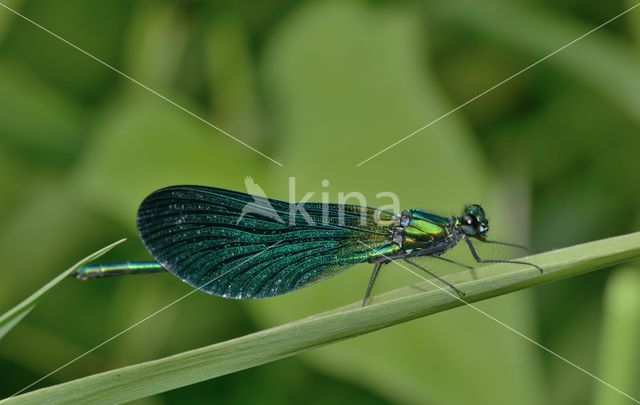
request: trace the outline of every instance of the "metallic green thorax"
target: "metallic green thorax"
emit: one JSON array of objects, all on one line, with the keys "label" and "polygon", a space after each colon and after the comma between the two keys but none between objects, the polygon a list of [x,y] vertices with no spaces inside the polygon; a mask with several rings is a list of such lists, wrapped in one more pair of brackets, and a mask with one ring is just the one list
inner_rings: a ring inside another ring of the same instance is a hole
[{"label": "metallic green thorax", "polygon": [[391,258],[399,255],[408,253],[417,249],[434,249],[433,254],[441,254],[453,245],[447,242],[449,238],[454,245],[457,239],[453,230],[456,225],[459,221],[457,217],[444,217],[429,212],[413,209],[403,211],[398,217],[394,225],[390,227],[390,242],[378,248],[369,257],[369,262],[387,261]]},{"label": "metallic green thorax", "polygon": [[402,227],[397,231],[403,236],[402,246],[404,249],[413,248],[422,248],[436,240],[447,236],[446,226],[450,224],[448,219],[427,212],[415,210],[410,210],[402,213],[401,218],[401,225],[406,222],[406,226]]}]

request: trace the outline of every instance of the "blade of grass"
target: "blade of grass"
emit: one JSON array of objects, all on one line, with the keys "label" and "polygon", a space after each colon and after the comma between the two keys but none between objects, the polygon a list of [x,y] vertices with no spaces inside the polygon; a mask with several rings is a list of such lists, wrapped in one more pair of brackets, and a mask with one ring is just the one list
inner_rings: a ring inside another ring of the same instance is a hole
[{"label": "blade of grass", "polygon": [[0,316],[0,339],[30,312],[36,304],[38,299],[49,290],[78,268],[86,263],[96,259],[104,254],[119,244],[125,241],[124,238],[97,251],[86,257],[62,273],[14,307]]},{"label": "blade of grass", "polygon": [[[308,350],[424,316],[460,306],[462,302],[443,290],[435,289],[425,282],[395,290],[378,297],[375,304],[363,308],[357,303],[294,322],[227,341],[160,359],[113,370],[38,390],[8,399],[6,403],[39,403],[45,401],[49,403],[90,402],[126,402],[249,368],[291,356]],[[544,275],[526,265],[509,267],[502,265],[485,266],[474,271],[477,279],[469,272],[463,272],[450,277],[466,294],[466,302],[474,302],[529,287],[566,278],[640,257],[640,232],[639,232],[530,256],[525,259],[545,268]]]},{"label": "blade of grass", "polygon": [[3,315],[0,319],[0,339],[4,337],[12,328],[31,312],[35,305],[35,302],[34,304],[23,306],[19,309],[16,310],[16,308],[12,309],[10,314],[9,312]]}]

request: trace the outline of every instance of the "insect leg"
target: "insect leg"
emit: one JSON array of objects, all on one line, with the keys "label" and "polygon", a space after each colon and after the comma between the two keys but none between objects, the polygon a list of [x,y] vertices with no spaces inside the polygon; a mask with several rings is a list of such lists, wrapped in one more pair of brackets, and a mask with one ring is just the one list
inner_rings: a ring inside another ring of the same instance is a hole
[{"label": "insect leg", "polygon": [[531,263],[520,261],[505,260],[487,259],[481,259],[477,253],[470,239],[466,235],[462,235],[463,238],[467,244],[475,260],[480,263],[502,263],[521,264],[531,266],[535,268],[543,274],[543,269],[536,265]]},{"label": "insect leg", "polygon": [[414,266],[435,278],[444,284],[445,284],[455,291],[458,295],[463,296],[466,294],[447,281],[435,274],[423,267],[412,261],[407,258],[404,258],[405,262],[406,262]]},{"label": "insect leg", "polygon": [[439,256],[435,256],[435,255],[430,257],[440,260],[453,264],[463,267],[470,270],[474,270],[474,267],[446,258]]},{"label": "insect leg", "polygon": [[375,263],[368,283],[362,303],[363,308],[365,305],[366,307],[366,303],[371,293],[374,284],[379,272],[380,268],[383,263],[382,262],[378,262],[376,263]]}]

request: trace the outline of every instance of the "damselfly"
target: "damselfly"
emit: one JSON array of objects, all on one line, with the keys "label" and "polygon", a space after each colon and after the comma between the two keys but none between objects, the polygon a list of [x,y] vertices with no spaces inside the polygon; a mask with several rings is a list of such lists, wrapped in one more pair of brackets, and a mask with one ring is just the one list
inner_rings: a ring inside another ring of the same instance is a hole
[{"label": "damselfly", "polygon": [[466,206],[461,216],[442,216],[422,210],[410,209],[397,214],[357,205],[326,203],[291,203],[223,189],[199,186],[173,186],[153,192],[140,205],[137,216],[137,228],[141,239],[155,261],[83,266],[74,273],[77,278],[89,279],[131,274],[144,274],[168,271],[193,287],[208,293],[229,298],[245,299],[269,297],[286,293],[332,276],[357,263],[372,263],[373,268],[363,301],[363,306],[367,301],[382,265],[401,260],[437,279],[461,295],[465,295],[461,290],[413,260],[418,257],[428,256],[464,267],[471,267],[441,256],[461,241],[465,242],[475,260],[481,263],[512,263],[528,265],[542,272],[539,266],[527,262],[481,258],[471,240],[527,249],[515,244],[488,240],[486,236],[489,230],[488,219],[480,205],[474,204]]}]

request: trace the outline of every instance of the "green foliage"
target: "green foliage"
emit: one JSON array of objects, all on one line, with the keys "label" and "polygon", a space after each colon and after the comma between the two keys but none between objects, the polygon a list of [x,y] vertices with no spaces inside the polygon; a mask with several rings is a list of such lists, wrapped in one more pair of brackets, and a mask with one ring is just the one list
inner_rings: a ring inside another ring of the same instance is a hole
[{"label": "green foliage", "polygon": [[[640,368],[637,360],[640,356],[640,347],[637,343],[640,339],[640,296],[637,291],[640,287],[640,275],[637,264],[623,267],[618,270],[608,283],[606,291],[603,333],[599,359],[603,379],[618,382],[618,388],[636,397],[640,394],[637,383],[637,378]],[[625,398],[612,392],[603,386],[598,386],[595,403],[601,405],[623,404],[628,402]]]}]

